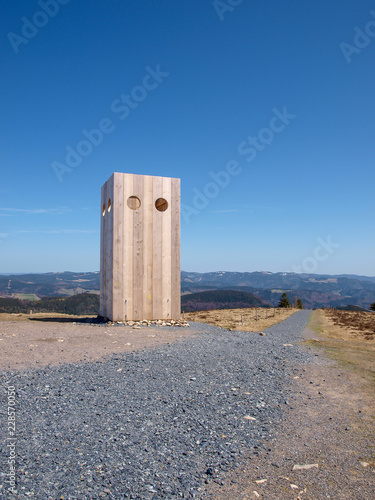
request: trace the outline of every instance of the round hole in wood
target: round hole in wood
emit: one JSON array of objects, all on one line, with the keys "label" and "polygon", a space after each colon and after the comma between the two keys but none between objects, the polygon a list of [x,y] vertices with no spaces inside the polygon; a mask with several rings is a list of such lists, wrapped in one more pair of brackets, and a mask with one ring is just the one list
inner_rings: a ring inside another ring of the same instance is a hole
[{"label": "round hole in wood", "polygon": [[162,198],[158,198],[155,202],[155,206],[158,211],[163,212],[167,210],[168,208],[168,203],[166,199]]},{"label": "round hole in wood", "polygon": [[108,212],[112,211],[111,210],[112,202],[111,203],[111,198],[109,198],[108,203]]},{"label": "round hole in wood", "polygon": [[140,199],[136,196],[130,196],[127,201],[127,204],[130,209],[135,210],[139,209],[141,205],[141,203]]},{"label": "round hole in wood", "polygon": [[105,210],[106,206],[105,208],[105,203],[103,203],[102,212],[102,216],[106,215],[105,214]]}]

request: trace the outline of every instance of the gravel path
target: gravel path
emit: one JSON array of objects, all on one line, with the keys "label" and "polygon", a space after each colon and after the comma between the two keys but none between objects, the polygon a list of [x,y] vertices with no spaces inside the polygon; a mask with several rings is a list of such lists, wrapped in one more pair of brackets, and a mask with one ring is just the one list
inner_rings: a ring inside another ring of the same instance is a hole
[{"label": "gravel path", "polygon": [[[171,344],[142,351],[119,354],[95,362],[67,364],[17,372],[1,372],[1,451],[3,459],[0,496],[4,498],[67,499],[125,498],[133,499],[201,498],[201,486],[238,465],[247,450],[263,440],[271,439],[276,426],[282,419],[290,397],[290,377],[292,365],[308,363],[313,357],[305,348],[285,345],[297,343],[309,317],[310,311],[300,311],[281,323],[266,330],[266,337],[251,333],[228,331],[204,324],[194,324],[202,333]],[[5,479],[9,450],[6,445],[6,389],[8,385],[16,387],[17,440],[16,444],[18,493],[14,496],[8,494]]]}]

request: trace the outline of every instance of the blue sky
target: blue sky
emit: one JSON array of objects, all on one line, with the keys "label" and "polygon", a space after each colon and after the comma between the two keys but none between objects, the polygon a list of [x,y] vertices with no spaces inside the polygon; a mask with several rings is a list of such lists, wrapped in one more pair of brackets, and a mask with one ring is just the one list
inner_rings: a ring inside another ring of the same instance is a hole
[{"label": "blue sky", "polygon": [[332,274],[351,273],[375,276],[375,235],[373,217],[375,209],[375,151],[374,128],[375,104],[375,2],[339,0],[324,1],[188,0],[155,2],[106,0],[22,0],[2,3],[0,8],[2,113],[0,199],[0,272],[98,271],[99,267],[100,188],[114,171],[180,177],[182,188],[181,253],[182,269],[189,271],[300,271]]}]

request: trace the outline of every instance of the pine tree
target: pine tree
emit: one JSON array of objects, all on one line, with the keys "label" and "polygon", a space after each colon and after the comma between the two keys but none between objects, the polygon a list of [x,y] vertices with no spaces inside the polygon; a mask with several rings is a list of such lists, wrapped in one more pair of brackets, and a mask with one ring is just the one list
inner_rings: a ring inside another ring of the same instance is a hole
[{"label": "pine tree", "polygon": [[301,300],[302,299],[297,299],[296,303],[296,307],[299,309],[303,309],[303,304]]},{"label": "pine tree", "polygon": [[369,308],[370,310],[375,311],[375,302],[371,304]]},{"label": "pine tree", "polygon": [[281,297],[279,301],[278,307],[283,308],[287,308],[291,307],[291,305],[286,293],[287,292],[284,292]]}]

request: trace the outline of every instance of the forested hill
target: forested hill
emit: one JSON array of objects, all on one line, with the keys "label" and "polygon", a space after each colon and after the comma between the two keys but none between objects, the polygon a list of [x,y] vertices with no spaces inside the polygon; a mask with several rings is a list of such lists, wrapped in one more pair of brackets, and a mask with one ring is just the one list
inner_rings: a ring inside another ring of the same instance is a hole
[{"label": "forested hill", "polygon": [[0,313],[24,313],[28,314],[31,310],[34,313],[50,312],[67,314],[80,315],[92,314],[96,316],[99,312],[99,295],[86,293],[72,296],[73,297],[59,297],[47,298],[37,301],[28,301],[24,300],[0,297]]},{"label": "forested hill", "polygon": [[[181,271],[181,290],[183,294],[220,290],[235,290],[252,294],[275,306],[277,305],[282,292],[287,292],[289,297],[293,302],[295,297],[299,297],[307,308],[328,307],[344,307],[350,304],[368,309],[369,305],[375,302],[375,277],[371,277],[352,275],[329,275],[286,273],[256,272],[224,272],[224,271],[205,273],[187,272]],[[92,293],[99,293],[100,283],[100,272],[79,273],[75,272],[56,273],[13,275],[0,275],[0,296],[32,300],[38,300],[44,297],[63,296],[71,296],[87,292]]]},{"label": "forested hill", "polygon": [[241,291],[223,290],[216,290],[214,291],[210,291],[184,295],[181,298],[181,306],[182,310],[188,312],[200,310],[241,308],[254,307],[263,307],[271,305],[269,303],[250,293]]},{"label": "forested hill", "polygon": [[300,298],[306,308],[333,307],[344,307],[350,304],[368,309],[371,303],[375,303],[375,277],[371,277],[352,275],[329,275],[261,272],[216,272],[204,273],[186,272],[182,271],[181,276],[181,288],[183,293],[195,293],[203,291],[230,289],[251,293],[276,306],[282,292],[286,292],[293,303],[295,297]]}]

